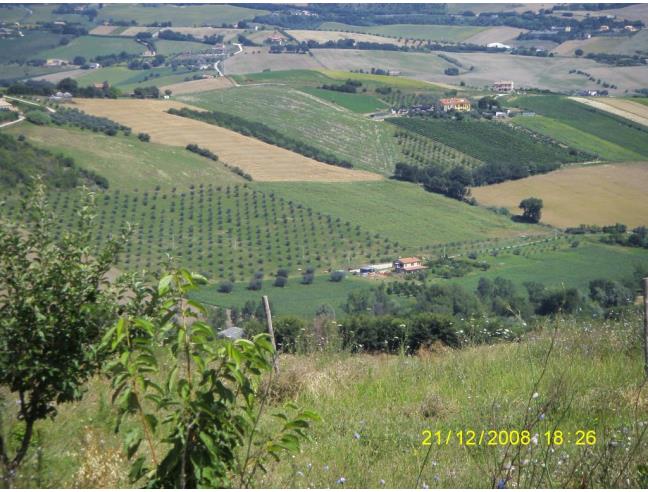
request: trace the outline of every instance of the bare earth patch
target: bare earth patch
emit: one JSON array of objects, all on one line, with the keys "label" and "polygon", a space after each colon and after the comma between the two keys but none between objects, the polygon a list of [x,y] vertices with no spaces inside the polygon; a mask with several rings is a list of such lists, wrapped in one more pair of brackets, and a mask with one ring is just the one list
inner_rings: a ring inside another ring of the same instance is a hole
[{"label": "bare earth patch", "polygon": [[568,168],[550,173],[488,186],[473,188],[472,193],[481,205],[505,207],[515,213],[519,213],[518,205],[522,199],[533,196],[543,199],[542,222],[561,227],[576,226],[582,224],[592,224],[605,225],[620,222],[632,227],[648,223],[648,203],[645,199],[645,191],[648,187],[648,162],[610,164]]},{"label": "bare earth patch", "polygon": [[307,30],[289,30],[288,33],[298,41],[301,42],[311,40],[321,43],[325,43],[328,41],[336,41],[346,39],[352,39],[361,42],[386,43],[400,45],[404,45],[405,41],[378,35],[353,32],[329,31]]},{"label": "bare earth patch", "polygon": [[111,33],[119,28],[119,26],[107,25],[101,25],[96,27],[89,32],[90,35],[95,35],[99,36],[104,35],[110,35]]},{"label": "bare earth patch", "polygon": [[578,97],[570,97],[570,99],[606,112],[616,115],[643,125],[648,126],[648,106],[643,105],[629,100],[612,98],[594,99]]},{"label": "bare earth patch", "polygon": [[383,179],[380,175],[364,171],[351,170],[322,163],[282,148],[274,146],[215,125],[165,113],[168,108],[192,107],[186,104],[170,100],[136,100],[78,99],[75,104],[81,109],[91,114],[106,117],[130,127],[135,133],[143,132],[148,133],[153,141],[169,145],[184,147],[191,142],[216,153],[223,162],[239,167],[251,175],[255,181],[320,181],[325,182],[370,181]]},{"label": "bare earth patch", "polygon": [[228,88],[234,85],[230,79],[226,77],[217,77],[209,79],[203,79],[177,83],[160,87],[160,91],[171,90],[173,95],[180,95]]}]

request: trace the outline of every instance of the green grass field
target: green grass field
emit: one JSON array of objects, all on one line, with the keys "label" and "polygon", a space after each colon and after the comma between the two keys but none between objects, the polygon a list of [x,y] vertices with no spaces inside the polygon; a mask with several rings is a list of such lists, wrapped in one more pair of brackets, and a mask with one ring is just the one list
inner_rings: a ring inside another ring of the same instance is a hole
[{"label": "green grass field", "polygon": [[248,301],[259,303],[262,295],[267,295],[271,301],[272,305],[273,315],[295,315],[310,319],[314,317],[318,307],[325,305],[332,307],[336,313],[342,314],[342,304],[346,301],[348,294],[354,290],[368,288],[377,282],[350,275],[340,282],[331,282],[328,275],[317,275],[311,285],[305,285],[301,283],[301,275],[290,278],[287,285],[282,288],[272,286],[274,278],[266,275],[262,289],[257,291],[246,290],[247,282],[237,283],[231,293],[227,294],[218,292],[218,284],[202,287],[193,293],[192,297],[203,303],[224,308],[236,307],[241,308]]},{"label": "green grass field", "polygon": [[233,23],[267,13],[268,11],[240,7],[231,5],[205,5],[199,6],[193,5],[189,8],[173,5],[130,5],[108,4],[101,9],[97,20],[100,22],[112,20],[127,21],[136,20],[140,25],[156,22],[172,21],[174,26],[183,26],[220,25],[224,23]]},{"label": "green grass field", "polygon": [[359,26],[351,25],[335,22],[325,22],[320,25],[319,29],[324,30],[330,30],[365,33],[380,35],[395,38],[428,40],[433,41],[459,42],[464,41],[470,37],[486,29],[485,27],[462,26],[403,24],[394,24],[378,26]]},{"label": "green grass field", "polygon": [[161,54],[166,56],[189,51],[192,52],[203,52],[209,50],[210,46],[206,44],[197,42],[186,41],[156,40],[155,43],[157,53]]},{"label": "green grass field", "polygon": [[331,70],[323,69],[319,71],[330,78],[337,80],[345,80],[350,78],[364,82],[372,82],[389,86],[399,89],[424,90],[445,90],[444,87],[427,82],[398,76],[379,75],[368,73],[357,73],[340,70]]},{"label": "green grass field", "polygon": [[[501,469],[512,460],[516,472],[507,485],[523,488],[579,487],[585,482],[592,487],[641,487],[637,467],[647,460],[645,446],[634,438],[641,434],[646,395],[639,332],[640,314],[618,321],[562,319],[548,322],[519,341],[467,347],[459,351],[437,346],[414,357],[323,352],[303,355],[281,355],[278,360],[280,371],[263,425],[269,425],[270,416],[290,400],[321,415],[309,433],[314,437],[297,453],[281,453],[282,461],[270,464],[267,476],[260,475],[256,487],[283,488],[422,488],[489,488],[507,473]],[[89,383],[82,401],[61,405],[57,417],[38,422],[40,463],[33,448],[16,485],[22,487],[128,487],[127,462],[122,456],[120,439],[114,432],[116,410],[111,404],[111,391],[105,378],[95,377]],[[528,427],[539,443],[523,447],[519,457],[503,446],[459,446],[456,433],[448,445],[443,444],[448,431],[517,430]],[[596,432],[596,443],[592,446],[576,446],[574,442],[578,430]],[[440,445],[422,447],[423,430],[440,431],[444,437]],[[544,433],[557,430],[574,437],[551,449]],[[77,471],[98,462],[105,463],[103,475],[76,475]],[[15,398],[7,398],[7,425],[16,411]],[[618,445],[611,453],[611,442],[628,442],[630,453]],[[596,472],[586,476],[572,471],[575,466]]]},{"label": "green grass field", "polygon": [[95,171],[109,180],[111,190],[119,190],[130,192],[136,190],[151,191],[158,185],[165,191],[170,191],[172,187],[188,188],[192,185],[200,183],[217,185],[241,183],[243,179],[227,170],[224,166],[180,148],[153,143],[142,142],[135,137],[111,136],[78,129],[49,126],[37,126],[25,122],[3,130],[14,135],[25,135],[30,142],[53,152],[72,157],[79,166]]},{"label": "green grass field", "polygon": [[58,58],[71,60],[76,56],[82,56],[89,60],[93,59],[96,56],[102,55],[117,54],[123,51],[134,54],[140,54],[144,52],[144,47],[130,38],[105,37],[91,36],[83,36],[73,39],[66,45],[39,52],[39,57],[46,58]]},{"label": "green grass field", "polygon": [[13,80],[32,77],[36,77],[55,73],[67,70],[70,67],[33,67],[25,65],[11,64],[0,64],[0,79],[5,80]]},{"label": "green grass field", "polygon": [[246,86],[180,97],[176,99],[207,109],[225,112],[263,123],[289,136],[323,149],[350,161],[355,167],[378,172],[387,175],[391,174],[400,154],[393,137],[393,131],[386,123],[371,121],[362,115],[353,113],[294,89],[280,86]]},{"label": "green grass field", "polygon": [[648,129],[619,117],[602,112],[568,99],[554,96],[526,96],[513,99],[511,104],[531,110],[543,115],[612,143],[644,157],[648,157]]},{"label": "green grass field", "polygon": [[420,249],[435,244],[480,240],[495,237],[511,237],[545,232],[544,228],[530,226],[513,222],[508,218],[477,207],[473,207],[439,195],[427,192],[415,185],[391,180],[373,183],[349,183],[345,184],[303,183],[297,186],[286,183],[273,183],[253,184],[263,190],[272,190],[289,199],[310,204],[314,208],[361,225],[369,230],[390,238],[401,245],[398,255],[420,254]]},{"label": "green grass field", "polygon": [[548,136],[580,150],[599,156],[601,159],[613,161],[636,160],[644,158],[641,154],[625,148],[602,138],[559,121],[555,119],[539,115],[532,117],[519,117],[514,120],[514,123],[534,131]]},{"label": "green grass field", "polygon": [[[44,54],[53,49],[60,49],[59,43],[63,36],[45,31],[29,30],[24,33],[24,37],[11,38],[7,39],[0,39],[0,63],[8,63],[16,60],[21,61],[36,58],[44,58],[51,57]],[[3,73],[0,78],[5,78]]]},{"label": "green grass field", "polygon": [[344,108],[357,113],[368,113],[386,109],[387,105],[375,96],[362,94],[354,94],[309,87],[304,87],[301,91],[331,102]]},{"label": "green grass field", "polygon": [[520,287],[525,282],[531,280],[543,283],[548,287],[575,287],[586,293],[590,281],[601,278],[621,280],[631,275],[637,265],[648,265],[648,251],[637,248],[630,248],[600,243],[594,239],[579,239],[580,243],[575,249],[569,246],[573,238],[566,238],[558,242],[553,241],[527,246],[521,249],[522,254],[518,255],[507,253],[488,258],[491,268],[485,272],[476,272],[459,279],[455,279],[451,281],[471,290],[476,288],[480,277],[492,279],[499,276],[510,280]]}]

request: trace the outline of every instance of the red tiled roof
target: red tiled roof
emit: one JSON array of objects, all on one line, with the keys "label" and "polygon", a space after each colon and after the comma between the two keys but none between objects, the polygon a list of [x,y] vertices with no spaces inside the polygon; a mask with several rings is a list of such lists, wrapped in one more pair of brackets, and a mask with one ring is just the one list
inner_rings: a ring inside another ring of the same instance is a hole
[{"label": "red tiled roof", "polygon": [[399,260],[398,261],[405,264],[406,263],[414,263],[422,261],[419,258],[415,257],[406,257],[404,258],[399,258]]}]

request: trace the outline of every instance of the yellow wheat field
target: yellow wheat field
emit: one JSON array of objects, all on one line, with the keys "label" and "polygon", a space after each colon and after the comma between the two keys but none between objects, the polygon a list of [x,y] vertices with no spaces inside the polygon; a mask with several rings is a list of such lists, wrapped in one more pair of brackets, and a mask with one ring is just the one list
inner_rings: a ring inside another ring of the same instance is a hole
[{"label": "yellow wheat field", "polygon": [[138,100],[79,99],[75,102],[79,108],[91,114],[106,117],[132,128],[135,133],[141,132],[148,133],[153,141],[165,144],[184,147],[192,143],[216,153],[223,162],[239,167],[252,176],[255,181],[310,181],[331,182],[370,181],[384,179],[379,175],[370,172],[346,169],[322,163],[282,148],[274,146],[223,128],[187,118],[172,115],[165,112],[169,108],[191,107],[189,105],[170,100]]},{"label": "yellow wheat field", "polygon": [[173,95],[180,95],[228,88],[234,85],[230,79],[226,77],[213,77],[215,78],[194,80],[172,84],[160,87],[160,91],[171,90]]},{"label": "yellow wheat field", "polygon": [[568,168],[550,173],[488,186],[475,188],[471,191],[480,204],[489,206],[506,207],[514,213],[521,213],[517,207],[522,199],[529,197],[537,197],[543,200],[542,222],[561,227],[576,226],[582,224],[592,224],[605,225],[620,222],[631,226],[648,225],[648,202],[645,198],[648,187],[648,162],[631,163],[611,164]]}]

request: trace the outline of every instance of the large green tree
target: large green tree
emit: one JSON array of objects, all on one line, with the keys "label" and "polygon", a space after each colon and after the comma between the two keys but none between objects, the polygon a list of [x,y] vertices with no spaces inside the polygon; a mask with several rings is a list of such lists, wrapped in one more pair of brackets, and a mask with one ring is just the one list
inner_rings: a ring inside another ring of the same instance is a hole
[{"label": "large green tree", "polygon": [[543,207],[543,203],[542,199],[531,197],[525,199],[520,202],[519,206],[523,211],[522,217],[527,221],[533,223],[538,223],[541,218],[541,212]]}]

